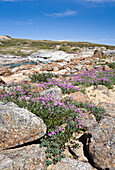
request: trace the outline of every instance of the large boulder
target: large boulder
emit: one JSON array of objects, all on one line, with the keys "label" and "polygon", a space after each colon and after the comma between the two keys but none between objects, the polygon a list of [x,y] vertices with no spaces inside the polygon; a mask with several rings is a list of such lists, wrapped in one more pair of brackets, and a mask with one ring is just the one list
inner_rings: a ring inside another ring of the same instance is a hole
[{"label": "large boulder", "polygon": [[46,164],[45,148],[41,148],[40,149],[39,144],[33,145],[29,145],[24,147],[12,149],[6,150],[0,152],[0,170],[31,170],[42,170],[46,169],[45,163]]},{"label": "large boulder", "polygon": [[62,100],[62,92],[61,88],[60,88],[57,86],[54,87],[47,90],[45,90],[39,94],[42,96],[43,95],[51,95],[52,94],[54,98],[58,100]]},{"label": "large boulder", "polygon": [[[107,169],[114,170],[115,168],[115,118],[109,117],[107,117],[102,120],[101,120],[99,124],[90,130],[86,132],[85,131],[84,138],[85,139],[84,142],[85,148],[87,152],[88,156],[90,160],[96,168],[104,170]],[[82,138],[83,140],[83,135]]]},{"label": "large boulder", "polygon": [[66,170],[92,170],[92,167],[88,164],[81,161],[69,158],[65,158],[61,160],[62,161],[58,163],[51,169],[54,170],[63,170],[61,169]]},{"label": "large boulder", "polygon": [[43,121],[43,120],[27,110],[28,109],[21,108],[15,104],[10,102],[6,104],[5,104],[1,102],[0,105],[0,150],[2,150],[13,147],[29,142],[36,140],[40,138],[45,135],[46,131],[46,126]]}]

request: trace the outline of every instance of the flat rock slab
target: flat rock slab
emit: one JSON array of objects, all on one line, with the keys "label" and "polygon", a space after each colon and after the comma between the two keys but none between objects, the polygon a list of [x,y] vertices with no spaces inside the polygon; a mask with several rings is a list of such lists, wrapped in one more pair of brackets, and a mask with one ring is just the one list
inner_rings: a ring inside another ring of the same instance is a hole
[{"label": "flat rock slab", "polygon": [[3,151],[0,152],[0,170],[31,170],[44,170],[46,169],[45,165],[46,163],[45,148],[40,148],[38,144],[36,145],[31,145],[15,149],[11,149]]},{"label": "flat rock slab", "polygon": [[36,140],[40,138],[45,135],[46,131],[46,126],[43,121],[43,120],[27,110],[28,109],[21,108],[15,104],[10,102],[6,104],[5,104],[2,102],[0,102],[0,150],[2,150],[13,147],[29,142]]},{"label": "flat rock slab", "polygon": [[101,120],[99,124],[92,129],[84,133],[86,134],[83,135],[86,135],[86,144],[85,142],[87,152],[88,152],[90,158],[93,162],[96,168],[104,170],[106,169],[115,170],[115,118],[109,117],[105,117],[105,118]]},{"label": "flat rock slab", "polygon": [[69,158],[65,158],[60,161],[62,162],[60,162],[55,165],[54,166],[52,169],[53,170],[63,170],[61,169],[66,170],[92,170],[92,167],[88,164],[78,160]]}]

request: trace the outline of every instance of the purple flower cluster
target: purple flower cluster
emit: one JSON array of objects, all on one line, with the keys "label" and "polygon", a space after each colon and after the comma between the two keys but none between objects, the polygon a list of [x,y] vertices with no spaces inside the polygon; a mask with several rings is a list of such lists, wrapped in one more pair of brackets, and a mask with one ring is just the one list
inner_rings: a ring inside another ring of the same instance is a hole
[{"label": "purple flower cluster", "polygon": [[97,84],[101,84],[99,83],[105,84],[107,82],[111,84],[112,84],[110,80],[109,79],[114,76],[112,73],[112,71],[105,71],[98,69],[94,69],[96,70],[89,71],[85,71],[82,73],[76,75],[78,76],[72,76],[71,79],[71,83],[74,85],[85,84],[90,85]]},{"label": "purple flower cluster", "polygon": [[60,127],[62,126],[59,126],[57,131],[53,131],[47,135],[51,137],[53,135],[55,135],[61,131],[62,131],[64,130]]},{"label": "purple flower cluster", "polygon": [[52,86],[56,85],[62,89],[62,90],[65,89],[68,94],[69,90],[78,91],[80,91],[80,88],[78,88],[71,84],[66,82],[66,80],[62,82],[59,81],[55,79],[47,79],[50,81],[48,82],[41,83],[38,85],[45,89],[47,89]]}]

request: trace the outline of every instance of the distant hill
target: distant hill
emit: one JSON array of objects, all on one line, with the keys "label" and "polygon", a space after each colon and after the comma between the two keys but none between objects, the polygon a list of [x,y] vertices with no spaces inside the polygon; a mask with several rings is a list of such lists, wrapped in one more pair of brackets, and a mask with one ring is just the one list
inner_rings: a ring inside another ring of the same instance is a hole
[{"label": "distant hill", "polygon": [[77,53],[81,51],[85,48],[93,49],[95,47],[101,47],[105,49],[111,49],[111,50],[115,49],[115,46],[106,45],[102,44],[98,44],[89,42],[83,42],[63,41],[65,40],[61,41],[43,40],[39,40],[21,39],[11,38],[10,36],[6,36],[0,35],[0,53],[3,54],[21,55],[24,56],[31,54],[34,52],[35,52],[40,49],[52,49],[64,51],[68,53]]}]

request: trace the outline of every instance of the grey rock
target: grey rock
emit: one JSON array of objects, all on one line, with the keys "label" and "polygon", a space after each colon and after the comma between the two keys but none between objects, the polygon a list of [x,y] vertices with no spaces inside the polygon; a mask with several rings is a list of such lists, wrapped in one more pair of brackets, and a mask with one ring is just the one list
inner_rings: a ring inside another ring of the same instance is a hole
[{"label": "grey rock", "polygon": [[2,150],[26,143],[32,141],[36,140],[45,135],[46,131],[46,126],[43,121],[43,120],[27,110],[28,109],[21,108],[15,104],[10,102],[6,104],[5,104],[2,102],[0,102],[0,141],[0,150]]},{"label": "grey rock", "polygon": [[88,164],[81,161],[69,158],[65,158],[61,160],[62,161],[58,163],[54,166],[53,170],[63,170],[61,169],[66,170],[92,170],[92,167]]},{"label": "grey rock", "polygon": [[53,71],[58,71],[59,70],[58,67],[54,66],[53,69]]},{"label": "grey rock", "polygon": [[99,105],[100,106],[104,108],[106,112],[106,114],[111,115],[109,116],[115,117],[115,103],[110,103],[100,102]]},{"label": "grey rock", "polygon": [[45,170],[46,168],[45,164],[46,164],[45,148],[41,148],[40,149],[39,144],[35,144],[37,145],[29,145],[24,147],[12,149],[7,150],[3,151],[0,152],[0,170],[19,170],[17,169],[24,170],[41,170]]},{"label": "grey rock", "polygon": [[14,77],[22,76],[24,74],[22,73],[16,73],[18,74],[13,74]]},{"label": "grey rock", "polygon": [[104,52],[107,56],[111,55],[115,55],[115,50],[112,50],[108,49],[108,50]]},{"label": "grey rock", "polygon": [[31,82],[31,80],[28,76],[24,78],[20,81],[23,82],[27,83],[25,82]]},{"label": "grey rock", "polygon": [[79,71],[82,69],[83,65],[78,65],[73,68]]},{"label": "grey rock", "polygon": [[56,87],[51,88],[40,93],[41,97],[43,95],[49,95],[53,94],[53,97],[58,100],[62,100],[62,92],[61,88],[58,87],[58,86],[54,86]]},{"label": "grey rock", "polygon": [[93,57],[100,58],[106,58],[105,52],[104,54],[102,51],[101,51],[97,49],[97,50],[94,51]]},{"label": "grey rock", "polygon": [[115,132],[115,118],[109,117],[107,117],[102,120],[101,120],[99,124],[92,129],[86,132],[85,132],[84,136],[85,146],[86,149],[88,154],[89,154],[89,158],[91,159],[94,164],[95,167],[99,169],[105,170],[106,169],[114,170],[115,168]]},{"label": "grey rock", "polygon": [[90,113],[88,113],[84,114],[84,116],[82,118],[82,125],[87,129],[89,129],[93,127],[93,125],[97,124],[97,123],[96,119],[94,115]]},{"label": "grey rock", "polygon": [[12,69],[11,72],[14,73],[20,70],[20,67],[16,67]]}]

